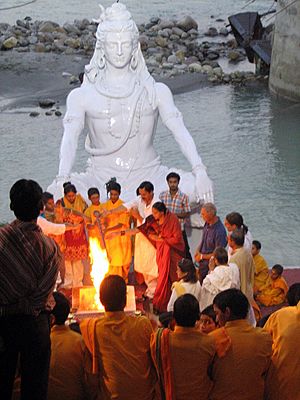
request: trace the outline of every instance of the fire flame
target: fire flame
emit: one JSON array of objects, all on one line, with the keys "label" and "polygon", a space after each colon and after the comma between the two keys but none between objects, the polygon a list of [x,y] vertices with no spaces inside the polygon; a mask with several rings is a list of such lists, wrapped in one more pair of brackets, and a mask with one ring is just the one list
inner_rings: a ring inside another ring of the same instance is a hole
[{"label": "fire flame", "polygon": [[89,255],[91,262],[92,268],[91,273],[91,277],[95,290],[94,302],[93,306],[98,310],[103,310],[103,306],[100,301],[99,294],[100,296],[100,284],[107,274],[109,270],[109,259],[108,261],[106,250],[102,249],[100,245],[99,239],[96,237],[89,237]]}]

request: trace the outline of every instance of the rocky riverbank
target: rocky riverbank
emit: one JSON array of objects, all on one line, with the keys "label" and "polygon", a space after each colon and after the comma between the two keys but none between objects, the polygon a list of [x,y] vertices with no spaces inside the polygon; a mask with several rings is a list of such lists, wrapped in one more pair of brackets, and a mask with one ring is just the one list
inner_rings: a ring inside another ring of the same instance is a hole
[{"label": "rocky riverbank", "polygon": [[[189,15],[180,20],[162,20],[158,18],[151,18],[149,22],[139,25],[141,47],[150,73],[157,77],[168,79],[189,73],[194,74],[204,74],[208,82],[242,84],[264,78],[255,76],[252,72],[239,71],[237,66],[235,72],[225,73],[220,65],[219,60],[224,58],[234,65],[246,59],[244,50],[238,47],[225,25],[219,29],[212,27],[205,32],[200,30],[196,21]],[[49,53],[78,57],[89,59],[93,53],[96,41],[95,36],[97,24],[86,19],[80,20],[75,20],[73,24],[66,23],[62,26],[52,21],[32,21],[29,16],[22,20],[17,20],[15,24],[0,23],[0,53],[25,53],[32,52],[40,54]],[[77,76],[70,76],[71,83],[77,83]]]}]

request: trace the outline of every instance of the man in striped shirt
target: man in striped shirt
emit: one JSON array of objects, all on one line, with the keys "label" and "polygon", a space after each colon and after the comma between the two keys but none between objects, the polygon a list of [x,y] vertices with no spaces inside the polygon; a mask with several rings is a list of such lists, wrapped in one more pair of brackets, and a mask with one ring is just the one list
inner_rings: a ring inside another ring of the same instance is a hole
[{"label": "man in striped shirt", "polygon": [[1,400],[10,399],[13,385],[18,358],[20,355],[21,375],[21,393],[22,399],[38,400],[47,399],[47,391],[50,354],[50,342],[49,315],[47,311],[47,306],[55,284],[58,271],[61,266],[62,259],[60,251],[54,241],[44,235],[36,223],[38,217],[43,206],[42,199],[42,189],[37,183],[31,180],[21,179],[14,184],[10,191],[11,208],[16,216],[16,220],[0,229],[0,396]]},{"label": "man in striped shirt", "polygon": [[160,199],[172,213],[176,214],[181,224],[181,228],[184,241],[185,245],[185,258],[192,259],[190,252],[189,246],[185,229],[185,223],[191,212],[188,196],[179,190],[180,175],[174,172],[172,172],[167,175],[166,179],[169,187],[169,190],[160,193],[159,197]]}]

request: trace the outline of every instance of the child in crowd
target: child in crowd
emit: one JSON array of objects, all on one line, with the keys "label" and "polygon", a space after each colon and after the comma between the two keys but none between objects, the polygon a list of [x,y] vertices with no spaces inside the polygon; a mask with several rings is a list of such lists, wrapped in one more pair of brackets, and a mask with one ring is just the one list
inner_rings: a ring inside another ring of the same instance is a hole
[{"label": "child in crowd", "polygon": [[188,293],[193,295],[200,303],[201,291],[201,286],[196,274],[196,270],[192,260],[183,258],[177,265],[177,274],[179,281],[173,283],[172,289],[172,293],[167,307],[167,311],[173,311],[173,307],[175,302],[177,298],[184,294]]},{"label": "child in crowd", "polygon": [[98,189],[94,187],[91,188],[87,190],[89,191],[87,192],[89,200],[91,201],[91,205],[85,210],[84,214],[89,218],[92,223],[93,224],[94,224],[96,220],[96,216],[94,214],[95,211],[97,211],[101,214],[103,212],[103,208],[101,203],[100,202],[100,193]]},{"label": "child in crowd", "polygon": [[199,326],[201,333],[208,334],[218,328],[218,326],[216,320],[216,315],[214,310],[213,305],[210,305],[207,307],[201,312],[200,317]]},{"label": "child in crowd", "polygon": [[270,280],[268,268],[268,264],[264,258],[260,253],[261,247],[262,247],[260,242],[256,240],[253,240],[252,245],[252,249],[251,251],[253,258],[255,266],[254,287],[254,293],[261,291],[265,287],[270,284]]},{"label": "child in crowd", "polygon": [[283,267],[279,264],[275,264],[272,268],[270,277],[271,279],[269,284],[257,295],[257,299],[262,305],[267,306],[279,305],[286,301],[286,297],[288,290],[288,286],[286,280],[282,276],[283,271]]}]

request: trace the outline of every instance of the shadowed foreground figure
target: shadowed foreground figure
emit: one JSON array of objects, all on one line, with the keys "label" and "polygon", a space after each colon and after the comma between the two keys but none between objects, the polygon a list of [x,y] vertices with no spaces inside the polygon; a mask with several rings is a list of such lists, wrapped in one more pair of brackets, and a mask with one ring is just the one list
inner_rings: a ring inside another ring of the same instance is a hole
[{"label": "shadowed foreground figure", "polygon": [[100,287],[100,299],[105,308],[105,314],[103,318],[95,319],[85,319],[80,326],[85,343],[93,358],[93,372],[98,378],[98,398],[102,400],[114,399],[123,400],[155,400],[155,392],[156,376],[150,353],[150,339],[152,332],[152,325],[147,317],[137,317],[125,314],[124,310],[126,303],[126,284],[123,278],[117,275],[110,275],[103,280]]},{"label": "shadowed foreground figure", "polygon": [[266,389],[266,400],[281,400],[283,399],[300,400],[300,370],[299,366],[300,354],[300,283],[297,283],[291,286],[287,296],[290,306],[282,308],[270,316],[264,328],[271,334],[273,341],[273,347],[272,362],[267,376]]},{"label": "shadowed foreground figure", "polygon": [[35,222],[43,208],[42,197],[42,189],[37,183],[31,180],[21,179],[14,184],[10,191],[10,206],[16,216],[16,220],[0,229],[0,400],[10,400],[12,392],[18,358],[20,356],[21,376],[21,400],[43,400],[47,399],[48,376],[50,356],[50,340],[49,315],[47,311],[48,301],[53,289],[62,260],[61,253],[53,240],[45,236]]},{"label": "shadowed foreground figure", "polygon": [[160,382],[163,396],[166,400],[207,400],[212,384],[208,374],[208,370],[213,360],[215,353],[215,344],[213,338],[200,332],[199,328],[195,326],[200,317],[199,302],[192,294],[184,294],[175,301],[174,306],[174,316],[176,323],[175,330],[163,329],[159,329],[153,336],[151,347],[152,356],[155,362],[160,378]]},{"label": "shadowed foreground figure", "polygon": [[[248,323],[247,318],[249,303],[246,297],[240,290],[234,289],[228,289],[218,294],[214,299],[213,303],[219,325],[224,328],[231,341],[231,345],[224,357],[215,359],[212,370],[212,377],[214,384],[209,400],[263,400],[265,384],[265,377],[270,364],[272,348],[272,340],[269,334],[260,328],[254,328]],[[210,335],[214,336],[219,330],[215,330]]]}]

